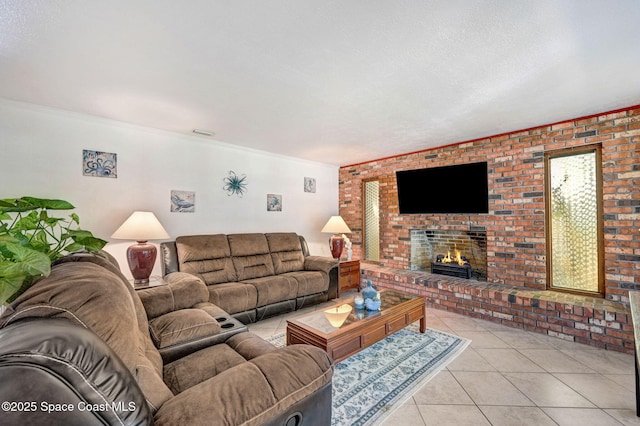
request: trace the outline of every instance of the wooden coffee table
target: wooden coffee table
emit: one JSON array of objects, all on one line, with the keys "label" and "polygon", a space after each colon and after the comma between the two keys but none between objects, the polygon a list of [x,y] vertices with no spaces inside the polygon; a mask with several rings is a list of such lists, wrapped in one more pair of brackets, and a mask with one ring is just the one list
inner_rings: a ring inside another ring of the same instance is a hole
[{"label": "wooden coffee table", "polygon": [[[425,310],[425,301],[423,297],[408,294],[389,290],[384,290],[379,293],[382,302],[380,311],[357,310],[354,308],[344,324],[338,328],[331,325],[324,314],[328,308],[317,311],[288,320],[286,332],[287,345],[298,344],[308,344],[324,349],[336,363],[379,341],[393,333],[416,321],[420,320],[420,332],[424,333],[426,329]],[[353,305],[353,300],[348,300],[337,305],[347,304]]]}]

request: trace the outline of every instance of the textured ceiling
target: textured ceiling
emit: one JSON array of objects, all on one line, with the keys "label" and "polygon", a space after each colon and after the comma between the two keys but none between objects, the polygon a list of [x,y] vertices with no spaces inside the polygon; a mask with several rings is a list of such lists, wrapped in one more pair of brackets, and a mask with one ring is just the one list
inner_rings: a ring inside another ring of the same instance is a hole
[{"label": "textured ceiling", "polygon": [[197,128],[217,133],[209,139],[341,166],[640,104],[640,0],[435,1],[223,0],[120,0],[98,1],[74,0],[0,0],[0,97],[84,113],[185,134]]}]

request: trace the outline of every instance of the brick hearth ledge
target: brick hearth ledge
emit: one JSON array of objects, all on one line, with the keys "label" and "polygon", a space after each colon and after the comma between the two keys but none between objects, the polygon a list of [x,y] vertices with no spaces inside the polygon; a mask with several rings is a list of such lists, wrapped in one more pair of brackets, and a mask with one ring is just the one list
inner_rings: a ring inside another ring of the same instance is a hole
[{"label": "brick hearth ledge", "polygon": [[632,354],[634,347],[634,335],[629,307],[621,303],[594,297],[574,295],[561,292],[530,289],[519,287],[458,278],[424,272],[389,268],[362,262],[361,267],[363,283],[370,278],[376,287],[400,290],[412,294],[424,296],[428,307],[444,310],[512,327],[540,333],[566,340],[626,353]]}]

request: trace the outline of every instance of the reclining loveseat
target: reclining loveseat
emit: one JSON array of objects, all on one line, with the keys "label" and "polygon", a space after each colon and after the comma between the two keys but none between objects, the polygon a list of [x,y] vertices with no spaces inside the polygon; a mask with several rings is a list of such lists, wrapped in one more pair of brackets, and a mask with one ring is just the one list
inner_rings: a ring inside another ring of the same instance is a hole
[{"label": "reclining loveseat", "polygon": [[250,332],[220,308],[208,302],[209,293],[203,284],[189,280],[136,291],[122,274],[114,259],[103,253],[68,256],[54,265],[49,276],[38,281],[11,304],[0,318],[0,400],[4,401],[0,418],[2,424],[59,425],[329,425],[331,417],[331,394],[332,362],[324,351],[306,344],[277,348]]},{"label": "reclining loveseat", "polygon": [[161,244],[164,279],[169,282],[188,280],[200,281],[206,285],[209,292],[209,301],[246,324],[268,317],[326,301],[337,297],[338,277],[338,262],[330,257],[311,256],[305,239],[294,233],[247,233],[243,234],[227,234],[183,236]]}]

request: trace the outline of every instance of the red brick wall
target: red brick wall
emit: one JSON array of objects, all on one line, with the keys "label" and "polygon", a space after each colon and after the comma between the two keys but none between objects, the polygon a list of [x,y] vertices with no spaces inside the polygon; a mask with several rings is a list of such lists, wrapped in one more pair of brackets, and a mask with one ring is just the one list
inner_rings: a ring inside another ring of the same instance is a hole
[{"label": "red brick wall", "polygon": [[[380,180],[380,233],[381,241],[380,264],[386,267],[408,269],[410,260],[409,230],[414,229],[436,228],[465,230],[472,226],[485,226],[487,233],[487,262],[489,282],[541,289],[546,287],[545,205],[544,198],[544,152],[553,150],[597,143],[602,145],[605,271],[606,298],[627,303],[628,289],[640,289],[640,105],[626,110],[593,116],[434,149],[341,168],[339,172],[339,191],[340,213],[352,230],[354,258],[361,258],[362,230],[362,181],[374,178]],[[395,171],[475,162],[488,161],[489,173],[489,215],[432,214],[399,215]]]}]

